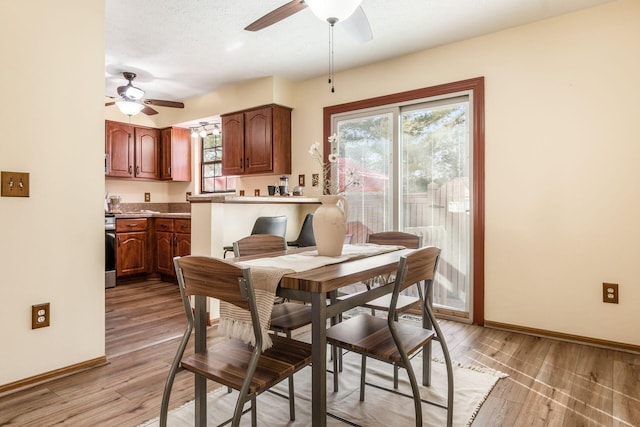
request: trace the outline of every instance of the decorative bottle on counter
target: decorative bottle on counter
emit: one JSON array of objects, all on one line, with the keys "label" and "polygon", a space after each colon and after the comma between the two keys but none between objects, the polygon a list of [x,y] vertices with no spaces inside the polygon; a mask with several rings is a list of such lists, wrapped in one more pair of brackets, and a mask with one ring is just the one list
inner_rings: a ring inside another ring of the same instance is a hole
[{"label": "decorative bottle on counter", "polygon": [[324,256],[340,256],[342,252],[346,231],[347,214],[348,206],[346,198],[339,195],[323,195],[319,197],[322,204],[315,212],[313,218],[313,228],[318,254]]}]

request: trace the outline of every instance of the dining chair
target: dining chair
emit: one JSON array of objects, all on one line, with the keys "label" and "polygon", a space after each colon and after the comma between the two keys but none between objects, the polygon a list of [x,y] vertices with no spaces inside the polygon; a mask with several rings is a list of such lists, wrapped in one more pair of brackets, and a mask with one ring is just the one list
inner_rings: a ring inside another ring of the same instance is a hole
[{"label": "dining chair", "polygon": [[[311,306],[301,303],[291,302],[281,299],[281,301],[274,304],[272,309],[269,328],[276,333],[284,333],[287,338],[291,340],[292,331],[311,324]],[[257,255],[286,250],[287,246],[284,237],[265,234],[257,234],[248,236],[233,243],[235,257]],[[294,385],[293,378],[289,377],[289,387],[290,393],[294,394]],[[293,400],[290,400],[291,409],[293,412]]]},{"label": "dining chair", "polygon": [[286,242],[288,246],[299,247],[304,247],[315,246],[316,243],[315,240],[312,223],[313,219],[313,214],[309,213],[305,217],[302,224],[300,232],[298,236],[295,240]]},{"label": "dining chair", "polygon": [[[171,390],[176,373],[180,368],[194,373],[196,380],[196,393],[201,392],[206,393],[206,379],[239,391],[231,424],[235,427],[239,425],[245,403],[251,401],[251,426],[257,425],[256,404],[256,396],[265,391],[286,378],[291,378],[295,372],[310,364],[311,360],[311,345],[281,336],[271,336],[273,346],[262,351],[263,339],[250,268],[246,266],[242,267],[214,258],[197,256],[174,257],[174,263],[187,320],[187,326],[171,366],[163,394],[160,417],[160,427],[166,427],[168,408]],[[194,327],[194,317],[191,304],[191,296],[203,296],[215,298],[249,311],[255,344],[251,346],[243,341],[233,338],[218,339],[209,347],[202,348],[196,341],[194,354],[185,356],[185,350]],[[200,415],[201,425],[206,423],[206,404],[196,409],[196,421]],[[290,419],[295,420],[294,406],[290,404]],[[293,391],[289,390],[290,403],[293,398]]]},{"label": "dining chair", "polygon": [[254,234],[233,242],[233,249],[235,257],[268,253],[285,251],[287,247],[286,241],[284,237],[279,235],[265,234]]},{"label": "dining chair", "polygon": [[[260,234],[270,234],[285,237],[286,232],[287,218],[286,216],[264,216],[262,217],[258,217],[254,223],[250,235]],[[228,252],[233,252],[233,246],[223,246],[223,258],[226,258]]]},{"label": "dining chair", "polygon": [[[422,426],[422,411],[420,393],[414,371],[409,356],[417,352],[433,340],[438,341],[442,347],[447,373],[447,426],[452,426],[453,406],[453,368],[444,336],[428,301],[422,300],[422,313],[429,318],[431,329],[424,323],[420,326],[407,322],[397,322],[395,314],[400,292],[416,283],[424,281],[428,290],[431,292],[441,249],[434,247],[424,247],[401,257],[395,276],[388,319],[374,316],[368,313],[358,315],[328,328],[326,334],[328,343],[338,347],[362,354],[361,370],[360,401],[364,401],[365,393],[366,359],[370,357],[403,367],[407,371],[412,390],[415,410],[416,426]],[[426,368],[430,362],[423,353],[423,373],[422,384],[429,385],[425,376]],[[333,363],[334,372],[338,370],[336,357]]]},{"label": "dining chair", "polygon": [[[394,231],[389,231],[385,232],[380,232],[367,235],[367,243],[386,245],[394,245],[403,246],[409,249],[419,249],[422,245],[422,236],[417,235],[410,233]],[[395,320],[399,320],[399,315],[407,312],[412,309],[418,310],[423,299],[423,292],[420,284],[416,283],[418,296],[414,296],[402,294],[398,296],[395,312]],[[388,312],[391,304],[392,294],[386,294],[367,303],[363,306],[371,309],[371,314],[375,315],[376,310]],[[373,286],[391,284],[395,279],[394,275],[384,275],[363,282],[366,287],[366,290],[370,290]],[[394,388],[398,389],[398,366],[394,366],[394,373],[393,382]],[[428,343],[425,357],[430,357],[431,351],[431,343]],[[352,295],[346,294],[338,297],[338,299],[346,299]],[[430,364],[428,374],[430,374]]]}]

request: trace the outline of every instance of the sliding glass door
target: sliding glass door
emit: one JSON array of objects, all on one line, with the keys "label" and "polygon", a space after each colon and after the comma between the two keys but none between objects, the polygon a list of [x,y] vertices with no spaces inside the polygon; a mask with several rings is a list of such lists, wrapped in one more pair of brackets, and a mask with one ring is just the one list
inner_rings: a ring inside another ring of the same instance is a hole
[{"label": "sliding glass door", "polygon": [[[364,242],[368,233],[391,230],[399,230],[421,235],[423,246],[435,245],[442,250],[434,294],[434,305],[440,313],[469,318],[471,298],[471,194],[470,189],[471,165],[470,96],[463,94],[456,96],[353,112],[337,114],[332,117],[332,130],[337,136],[334,149],[339,158],[333,173],[334,179],[338,179],[349,204],[348,230],[354,243]],[[343,185],[355,179],[358,185]]]}]

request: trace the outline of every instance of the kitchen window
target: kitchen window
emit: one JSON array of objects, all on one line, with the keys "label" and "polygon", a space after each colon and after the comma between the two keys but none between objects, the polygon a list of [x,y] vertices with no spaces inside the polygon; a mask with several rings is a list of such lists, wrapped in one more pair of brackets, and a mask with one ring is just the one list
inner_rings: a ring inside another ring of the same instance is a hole
[{"label": "kitchen window", "polygon": [[210,134],[200,139],[202,148],[201,159],[201,193],[210,193],[231,191],[235,190],[236,182],[236,177],[226,177],[222,175],[222,136],[219,132],[218,134]]}]

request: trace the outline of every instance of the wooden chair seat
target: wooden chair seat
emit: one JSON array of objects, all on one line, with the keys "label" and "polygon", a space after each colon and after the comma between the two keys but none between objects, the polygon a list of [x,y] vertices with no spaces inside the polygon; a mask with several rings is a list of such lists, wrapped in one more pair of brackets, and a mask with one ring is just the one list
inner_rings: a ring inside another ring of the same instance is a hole
[{"label": "wooden chair seat", "polygon": [[[388,323],[386,319],[366,314],[362,314],[337,324],[327,330],[327,341],[331,344],[375,358],[394,362],[398,364],[402,363],[402,357],[388,327]],[[396,330],[402,345],[408,354],[414,353],[431,340],[435,335],[433,330],[426,329],[408,324],[401,323],[396,325]]]},{"label": "wooden chair seat", "polygon": [[[183,358],[181,364],[184,369],[201,375],[211,380],[232,388],[238,390],[242,387],[253,351],[251,347],[236,339],[230,339],[218,342],[204,353],[197,353]],[[283,337],[272,335],[273,346],[260,355],[257,367],[250,384],[248,394],[258,394],[276,384],[310,363],[311,359],[311,345],[303,342],[287,339]]]},{"label": "wooden chair seat", "polygon": [[271,329],[278,332],[283,332],[289,334],[291,331],[302,327],[311,324],[311,306],[299,303],[289,302],[283,302],[285,303],[275,304],[272,311],[271,320]]},{"label": "wooden chair seat", "polygon": [[[406,312],[412,308],[417,308],[419,309],[421,302],[420,298],[411,296],[403,295],[398,295],[398,301],[396,307],[397,313],[402,313]],[[364,306],[371,309],[376,310],[388,311],[391,303],[391,295],[387,294],[373,300],[365,304]]]}]

